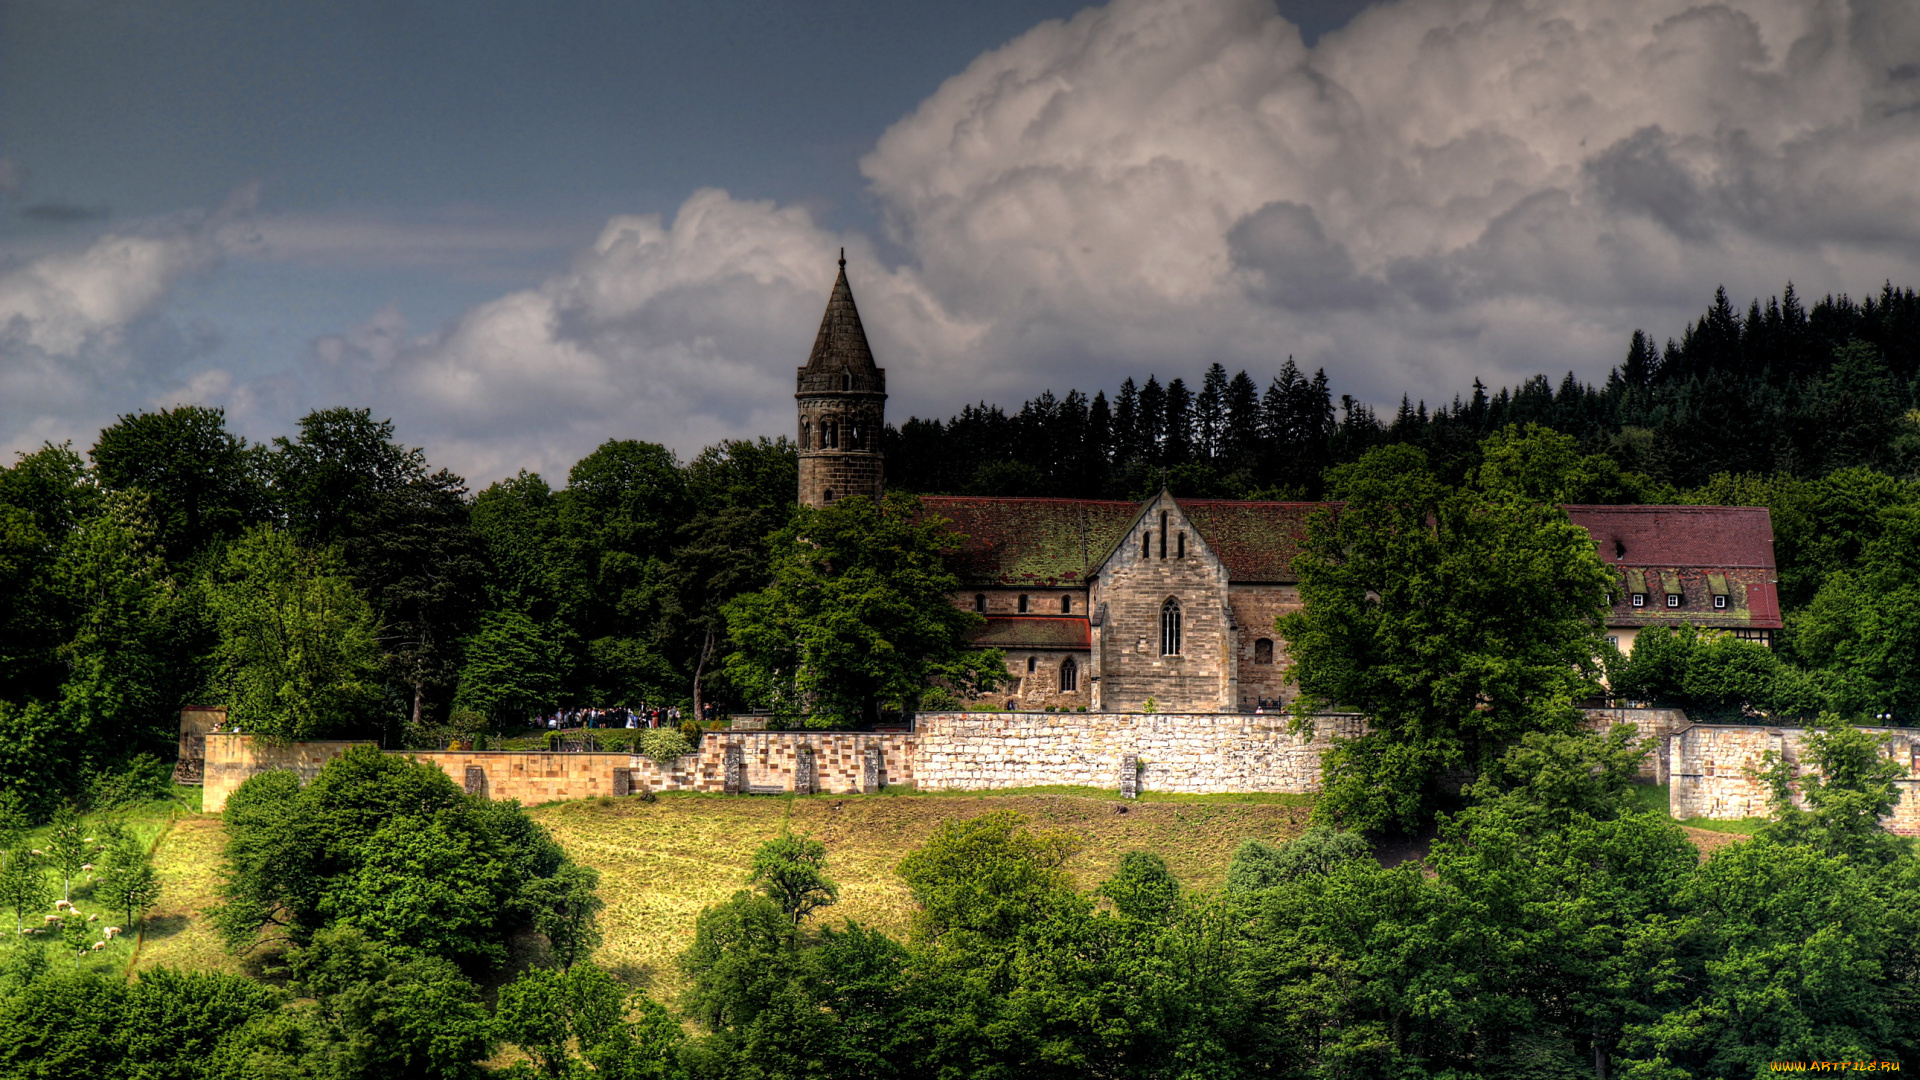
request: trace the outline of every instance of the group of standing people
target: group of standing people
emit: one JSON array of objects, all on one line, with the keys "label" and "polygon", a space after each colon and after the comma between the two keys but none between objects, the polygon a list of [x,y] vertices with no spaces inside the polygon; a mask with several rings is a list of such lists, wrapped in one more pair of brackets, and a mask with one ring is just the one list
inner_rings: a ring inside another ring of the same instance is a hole
[{"label": "group of standing people", "polygon": [[[537,720],[540,725],[553,730],[580,728],[657,728],[678,726],[684,719],[683,710],[678,706],[661,706],[642,702],[639,708],[618,707],[609,709],[597,708],[582,708],[557,710]],[[713,704],[709,703],[702,708],[702,721],[712,721],[718,712]]]}]

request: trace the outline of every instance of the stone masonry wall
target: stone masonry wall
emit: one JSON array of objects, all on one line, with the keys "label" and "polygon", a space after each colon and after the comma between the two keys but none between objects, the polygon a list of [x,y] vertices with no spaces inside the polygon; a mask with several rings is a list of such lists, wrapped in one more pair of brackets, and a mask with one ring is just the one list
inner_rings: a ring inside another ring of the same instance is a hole
[{"label": "stone masonry wall", "polygon": [[[877,746],[881,752],[880,784],[914,784],[917,735],[903,733],[796,732],[713,732],[703,737],[698,753],[683,756],[665,769],[643,755],[498,751],[406,751],[405,755],[437,767],[471,793],[528,804],[652,791],[725,791],[725,760],[730,745],[741,749],[743,789],[794,791],[802,752],[813,753],[814,791],[853,794],[863,790],[867,749]],[[356,742],[308,742],[279,747],[255,745],[250,735],[209,735],[203,810],[218,813],[233,790],[252,775],[289,767],[307,784],[329,760],[343,755]]]},{"label": "stone masonry wall", "polygon": [[[1807,729],[1738,725],[1693,725],[1676,732],[1666,739],[1670,783],[1670,813],[1676,818],[1734,819],[1765,816],[1770,812],[1768,786],[1755,775],[1768,766],[1766,755],[1770,753],[1800,774]],[[1887,823],[1888,830],[1903,835],[1920,835],[1920,729],[1881,729],[1866,730],[1891,736],[1885,752],[1906,771],[1907,777],[1897,782],[1901,797]]]},{"label": "stone masonry wall", "polygon": [[1287,715],[1205,714],[1113,714],[958,713],[921,715],[918,722],[919,756],[915,765],[917,786],[926,789],[972,790],[1057,784],[1119,788],[1124,757],[1140,761],[1139,790],[1198,793],[1237,792],[1309,792],[1318,790],[1321,753],[1331,745],[1330,738],[1358,736],[1364,726],[1358,716],[1335,715],[1318,718],[1313,739],[1290,733]]},{"label": "stone masonry wall", "polygon": [[1583,727],[1604,733],[1616,724],[1625,723],[1637,729],[1639,739],[1656,739],[1656,751],[1648,756],[1641,765],[1640,775],[1643,780],[1657,784],[1669,784],[1667,737],[1692,725],[1684,711],[1679,709],[1591,708],[1585,710]]},{"label": "stone masonry wall", "polygon": [[256,745],[253,736],[224,733],[206,735],[202,810],[211,813],[220,812],[232,791],[253,775],[278,769],[292,769],[304,784],[310,782],[327,762],[343,755],[350,748],[371,743],[348,741],[326,741],[298,742],[280,746]]}]

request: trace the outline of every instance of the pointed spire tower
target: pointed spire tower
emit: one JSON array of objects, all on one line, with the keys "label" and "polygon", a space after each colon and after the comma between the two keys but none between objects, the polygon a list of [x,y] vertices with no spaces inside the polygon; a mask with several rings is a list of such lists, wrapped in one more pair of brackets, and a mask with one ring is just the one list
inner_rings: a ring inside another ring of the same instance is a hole
[{"label": "pointed spire tower", "polygon": [[842,248],[838,273],[808,363],[797,372],[799,467],[799,502],[820,509],[848,496],[863,495],[878,501],[883,491],[883,460],[878,441],[884,422],[885,372],[876,365],[848,284]]}]

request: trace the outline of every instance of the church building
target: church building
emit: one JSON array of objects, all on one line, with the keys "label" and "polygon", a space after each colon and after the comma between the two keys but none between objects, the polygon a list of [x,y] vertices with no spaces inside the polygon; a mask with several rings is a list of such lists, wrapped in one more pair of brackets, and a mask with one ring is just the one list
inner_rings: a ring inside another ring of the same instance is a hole
[{"label": "church building", "polygon": [[[1164,490],[1144,503],[1097,499],[922,496],[922,512],[948,520],[967,539],[950,563],[965,585],[952,602],[985,617],[974,643],[1004,650],[1013,681],[993,700],[1016,709],[1246,713],[1280,707],[1296,693],[1284,680],[1285,647],[1274,632],[1275,619],[1301,605],[1292,565],[1318,503],[1181,499]],[[1588,530],[1620,577],[1607,633],[1627,652],[1640,627],[1683,621],[1769,642],[1779,623],[1770,521],[1765,508],[1569,506],[1571,519]],[[799,502],[817,509],[851,496],[882,497],[885,471],[878,436],[884,424],[885,372],[876,365],[851,294],[843,257],[812,352],[797,374]]]}]

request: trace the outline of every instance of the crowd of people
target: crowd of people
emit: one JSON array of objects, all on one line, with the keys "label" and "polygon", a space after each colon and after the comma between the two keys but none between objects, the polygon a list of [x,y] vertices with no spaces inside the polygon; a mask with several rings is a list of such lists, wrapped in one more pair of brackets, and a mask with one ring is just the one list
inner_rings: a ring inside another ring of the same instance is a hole
[{"label": "crowd of people", "polygon": [[[560,709],[537,719],[536,724],[552,730],[584,728],[648,728],[677,727],[686,717],[680,706],[664,706],[642,702],[639,707],[589,708]],[[714,704],[706,703],[701,710],[701,721],[712,722],[719,712]]]}]

